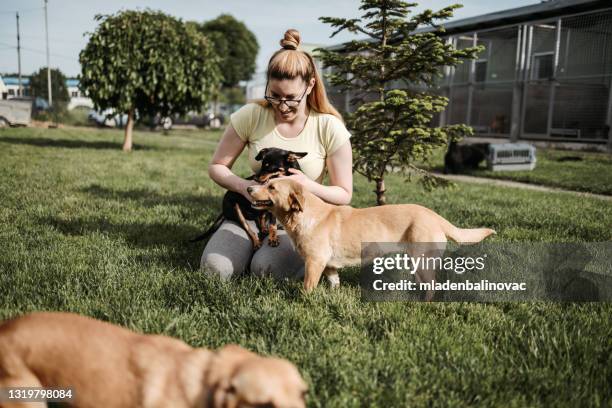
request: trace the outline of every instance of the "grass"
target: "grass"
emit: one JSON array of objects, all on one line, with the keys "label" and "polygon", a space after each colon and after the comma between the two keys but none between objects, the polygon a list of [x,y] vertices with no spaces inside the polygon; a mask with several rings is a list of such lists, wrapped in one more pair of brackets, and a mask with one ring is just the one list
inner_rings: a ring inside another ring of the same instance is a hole
[{"label": "grass", "polygon": [[[481,164],[481,168],[465,173],[474,176],[522,182],[576,191],[607,195],[612,195],[612,154],[576,151],[566,151],[538,148],[536,152],[537,161],[536,168],[532,171],[490,171],[486,169],[486,164]],[[443,167],[445,150],[438,150],[432,159],[432,168],[442,171]]]},{"label": "grass", "polygon": [[[298,282],[278,282],[268,279],[243,278],[226,283],[204,276],[198,269],[202,246],[183,243],[198,233],[219,213],[222,191],[205,174],[219,132],[172,132],[168,135],[135,132],[136,150],[130,154],[121,153],[121,131],[81,129],[0,129],[0,319],[33,310],[68,310],[114,322],[142,332],[176,336],[194,346],[217,347],[233,341],[260,353],[282,356],[297,364],[310,386],[309,407],[454,407],[469,406],[512,407],[609,406],[611,401],[612,353],[609,303],[535,303],[368,303],[360,301],[359,288],[350,281],[335,292],[323,286],[310,296],[301,296]],[[574,196],[467,184],[427,193],[395,176],[388,177],[390,202],[415,202],[431,207],[455,223],[467,226],[486,225],[498,230],[498,241],[606,241],[611,239],[612,205],[605,201]],[[364,206],[374,204],[373,186],[357,177],[353,205]],[[244,160],[240,160],[236,172],[249,174]]]},{"label": "grass", "polygon": [[86,126],[90,124],[88,120],[88,115],[91,109],[86,107],[78,107],[66,112],[65,116],[61,122],[66,125],[77,126]]}]

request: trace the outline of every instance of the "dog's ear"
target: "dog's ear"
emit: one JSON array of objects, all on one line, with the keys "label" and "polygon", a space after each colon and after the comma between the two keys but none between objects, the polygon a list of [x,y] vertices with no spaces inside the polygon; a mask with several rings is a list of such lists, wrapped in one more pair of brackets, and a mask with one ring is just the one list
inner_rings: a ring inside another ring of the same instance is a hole
[{"label": "dog's ear", "polygon": [[303,211],[304,203],[305,199],[303,194],[302,191],[298,190],[297,191],[291,192],[289,195],[289,203],[290,211],[296,211],[301,212]]},{"label": "dog's ear", "polygon": [[214,406],[228,406],[229,402],[235,398],[235,391],[232,383],[232,379],[238,369],[239,366],[249,359],[257,356],[256,354],[236,345],[231,344],[223,347],[216,351],[209,364],[211,369],[205,381],[207,387],[211,390],[214,402]]},{"label": "dog's ear", "polygon": [[258,153],[255,158],[255,160],[260,161],[262,160],[265,155],[266,155],[269,150],[269,148],[262,148]]},{"label": "dog's ear", "polygon": [[216,368],[211,371],[208,377],[208,381],[209,385],[219,387],[225,389],[229,388],[232,374],[236,370],[237,366],[244,362],[247,358],[252,358],[257,355],[237,345],[229,344],[216,351],[211,364]]},{"label": "dog's ear", "polygon": [[295,162],[299,159],[302,158],[308,154],[307,152],[289,152],[287,157],[287,161],[290,162]]},{"label": "dog's ear", "polygon": [[236,401],[245,403],[245,406],[288,407],[301,408],[305,407],[304,395],[307,390],[307,386],[296,367],[288,361],[275,358],[260,357],[248,360],[240,366],[231,381],[231,391]]},{"label": "dog's ear", "polygon": [[257,370],[250,370],[246,369],[236,375],[231,382],[231,389],[233,392],[240,400],[245,401],[254,406],[262,406],[266,404],[273,405],[276,395],[280,390],[275,389],[278,384],[273,381],[271,381],[261,375],[262,373]]}]

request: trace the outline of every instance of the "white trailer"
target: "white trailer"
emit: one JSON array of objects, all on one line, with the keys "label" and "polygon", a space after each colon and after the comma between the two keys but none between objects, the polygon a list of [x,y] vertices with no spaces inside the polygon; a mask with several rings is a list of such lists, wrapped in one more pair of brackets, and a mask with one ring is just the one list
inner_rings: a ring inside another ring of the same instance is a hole
[{"label": "white trailer", "polygon": [[20,101],[8,100],[0,100],[0,127],[13,126],[28,126],[31,122],[32,102],[19,100]]}]

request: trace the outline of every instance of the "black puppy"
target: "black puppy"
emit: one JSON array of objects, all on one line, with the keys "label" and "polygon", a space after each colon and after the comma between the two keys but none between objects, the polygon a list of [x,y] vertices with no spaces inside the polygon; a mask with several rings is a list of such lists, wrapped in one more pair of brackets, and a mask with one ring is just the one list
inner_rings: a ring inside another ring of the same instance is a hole
[{"label": "black puppy", "polygon": [[449,145],[448,150],[444,158],[445,167],[444,168],[444,173],[461,173],[464,169],[472,170],[476,170],[481,162],[487,158],[489,147],[489,143],[481,143],[460,145],[453,141]]},{"label": "black puppy", "polygon": [[[279,245],[276,228],[276,219],[270,212],[253,208],[251,202],[238,192],[227,191],[223,199],[222,212],[207,231],[189,242],[196,242],[206,239],[216,231],[226,219],[240,224],[252,240],[254,249],[258,249],[265,235],[269,234],[269,245],[274,247]],[[307,153],[286,151],[278,148],[265,148],[260,150],[255,159],[263,162],[258,173],[247,178],[249,180],[254,180],[262,184],[273,178],[291,175],[289,168],[301,170],[297,160],[307,155]],[[246,220],[254,220],[260,232],[259,237],[250,227]]]}]

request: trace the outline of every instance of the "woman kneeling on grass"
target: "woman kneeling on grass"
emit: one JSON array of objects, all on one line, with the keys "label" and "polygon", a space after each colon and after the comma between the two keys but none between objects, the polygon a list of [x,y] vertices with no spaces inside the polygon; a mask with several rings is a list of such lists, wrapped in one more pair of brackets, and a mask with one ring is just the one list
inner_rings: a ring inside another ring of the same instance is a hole
[{"label": "woman kneeling on grass", "polygon": [[[281,42],[282,49],[275,52],[268,64],[265,100],[245,105],[231,116],[230,124],[219,142],[209,167],[209,175],[220,186],[239,193],[251,200],[246,188],[257,183],[232,174],[231,167],[246,146],[251,168],[256,174],[261,163],[255,160],[260,149],[274,147],[296,152],[307,152],[306,156],[298,161],[302,171],[292,169],[293,175],[288,177],[300,183],[311,192],[327,202],[339,205],[349,204],[352,194],[352,155],[349,133],[344,125],[340,114],[328,101],[324,86],[311,56],[305,52],[299,50],[300,36],[296,30],[288,30]],[[284,230],[278,230],[279,247],[270,247],[266,237],[261,248],[253,254],[251,239],[241,226],[231,221],[224,221],[220,228],[212,235],[202,254],[201,267],[209,273],[216,274],[226,279],[249,268],[252,273],[259,276],[271,275],[277,278],[300,278],[303,274],[303,262]],[[326,169],[329,174],[329,186],[321,185]],[[257,234],[255,223],[251,221],[251,226]]]}]

